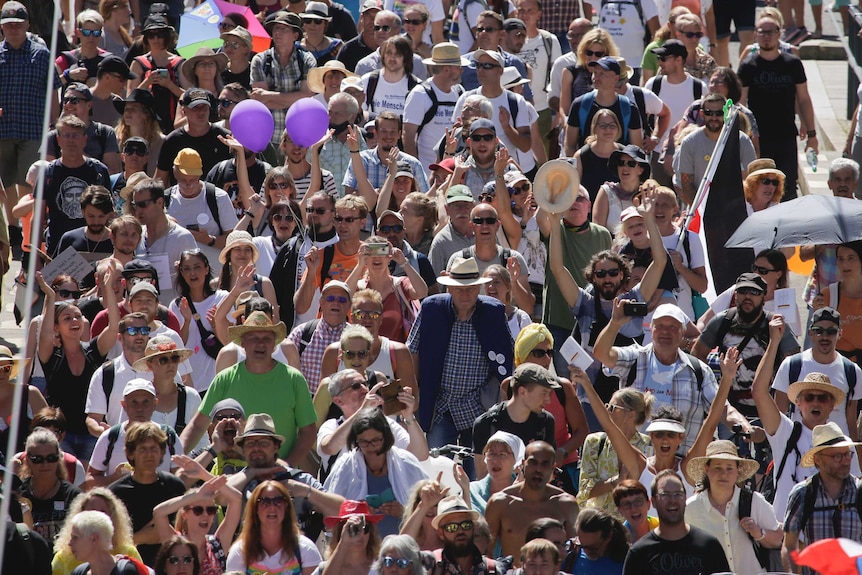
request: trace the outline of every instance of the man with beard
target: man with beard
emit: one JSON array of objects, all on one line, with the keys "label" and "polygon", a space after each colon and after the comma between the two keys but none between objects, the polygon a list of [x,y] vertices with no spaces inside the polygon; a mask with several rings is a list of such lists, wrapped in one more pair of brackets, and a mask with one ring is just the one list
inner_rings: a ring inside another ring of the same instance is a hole
[{"label": "man with beard", "polygon": [[[432,286],[436,286],[436,275],[427,256],[413,248],[406,240],[406,234],[404,226],[404,218],[399,211],[386,210],[379,217],[377,223],[377,233],[385,238],[395,247],[401,250],[407,260],[414,269],[418,270],[429,289],[429,295],[436,293],[436,287],[432,291]],[[389,266],[390,274],[397,277],[407,275],[403,267],[390,260]]]},{"label": "man with beard", "polygon": [[633,544],[626,557],[623,567],[622,575],[657,575],[671,572],[677,575],[698,575],[728,571],[729,567],[722,545],[715,537],[685,522],[686,492],[682,478],[674,470],[663,470],[657,474],[651,485],[652,503],[659,517],[660,525]]},{"label": "man with beard", "polygon": [[493,121],[485,118],[479,118],[472,121],[469,128],[469,135],[465,140],[469,153],[464,164],[465,168],[457,169],[453,176],[453,182],[461,181],[469,188],[474,200],[478,200],[486,184],[495,180],[496,175],[502,176],[508,167],[508,160],[503,171],[495,174],[495,164],[497,160],[498,145],[500,141]]},{"label": "man with beard", "polygon": [[[300,146],[294,143],[285,129],[282,136],[280,149],[286,159],[283,165],[287,167],[296,188],[296,202],[302,202],[311,186],[312,164],[306,159],[309,148]],[[322,184],[322,190],[333,196],[338,196],[338,190],[333,173],[327,169],[319,168]],[[312,158],[317,157],[319,163],[320,147],[316,145],[311,147]]]},{"label": "man with beard", "polygon": [[[312,146],[312,154],[318,154],[321,168],[330,171],[334,179],[338,195],[343,195],[343,183],[351,163],[351,154],[367,151],[367,145],[361,134],[357,136],[359,148],[351,149],[347,141],[349,130],[356,129],[351,125],[362,118],[359,102],[353,96],[343,91],[333,95],[328,102],[329,127],[333,132],[331,136]],[[283,145],[281,151],[286,152]]]},{"label": "man with beard", "polygon": [[[704,96],[699,110],[700,120],[704,125],[695,130],[684,138],[674,155],[673,161],[674,183],[684,202],[689,205],[693,202],[695,194],[704,174],[724,124],[724,116],[723,109],[727,99],[720,94],[712,92]],[[749,137],[741,129],[739,132],[740,160],[743,176],[747,173],[745,168],[757,158],[754,147]]]},{"label": "man with beard", "polygon": [[[272,417],[266,413],[249,415],[242,434],[237,436],[234,441],[241,450],[247,465],[241,472],[233,474],[229,480],[229,484],[243,493],[246,500],[261,482],[270,479],[281,482],[290,492],[299,525],[306,536],[316,538],[322,526],[322,516],[338,515],[339,508],[344,498],[336,494],[325,491],[322,485],[311,475],[292,466],[278,457],[279,449],[285,438],[276,432]],[[319,525],[309,521],[316,510]]]},{"label": "man with beard", "polygon": [[445,199],[448,224],[439,232],[433,238],[429,252],[429,259],[435,274],[439,276],[446,268],[452,254],[456,253],[473,245],[473,230],[471,224],[470,214],[475,204],[473,195],[468,187],[460,184],[452,185],[447,191]]},{"label": "man with beard", "polygon": [[248,465],[242,450],[235,442],[236,436],[244,429],[246,421],[245,412],[239,402],[231,398],[227,398],[216,403],[210,411],[210,424],[206,430],[211,443],[195,457],[195,461],[208,470],[212,476],[223,475],[232,475],[240,471]]},{"label": "man with beard", "polygon": [[443,547],[431,553],[423,552],[422,561],[429,573],[459,573],[469,575],[486,575],[500,572],[493,558],[483,556],[474,543],[474,524],[481,516],[478,512],[470,508],[459,495],[444,497],[437,505],[437,514],[432,520],[432,524],[443,541]]},{"label": "man with beard", "polygon": [[332,261],[336,243],[339,239],[334,226],[335,198],[324,191],[318,191],[305,199],[308,227],[292,238],[280,249],[273,264],[270,275],[275,290],[281,317],[293,327],[314,319],[318,308],[319,296],[316,292],[307,312],[295,313],[293,298],[306,268],[305,256],[312,247],[322,251],[323,257],[321,272],[328,275],[328,262]]},{"label": "man with beard", "polygon": [[526,446],[523,474],[524,480],[513,485],[493,495],[487,504],[485,516],[490,528],[492,539],[501,543],[503,555],[512,555],[518,561],[520,548],[525,543],[528,526],[534,521],[543,518],[557,519],[563,524],[569,537],[576,535],[575,522],[578,512],[578,506],[574,497],[561,489],[549,484],[555,468],[555,448],[547,442],[535,441]]},{"label": "man with beard", "polygon": [[[737,371],[729,396],[730,403],[741,413],[750,419],[757,418],[757,410],[751,394],[751,388],[757,367],[769,343],[769,323],[775,314],[764,309],[764,301],[767,288],[765,280],[758,273],[744,273],[739,276],[734,287],[735,307],[716,314],[709,322],[692,347],[692,354],[704,362],[711,350],[716,347],[722,355],[731,347],[737,347],[742,363]],[[776,360],[776,366],[785,358],[800,351],[794,334],[789,329],[784,332]],[[721,437],[730,438],[729,430],[720,428]],[[854,405],[853,427],[855,428],[855,403]]]},{"label": "man with beard", "polygon": [[135,259],[135,250],[140,241],[143,229],[140,223],[132,215],[124,215],[113,219],[108,227],[111,241],[113,245],[113,251],[110,257],[124,266]]},{"label": "man with beard", "polygon": [[[114,249],[106,223],[110,215],[115,212],[111,195],[106,187],[99,185],[86,187],[80,199],[81,213],[87,225],[70,231],[63,234],[57,247],[57,254],[61,253],[70,246],[90,261],[95,261],[108,256]],[[94,279],[92,271],[79,280],[81,288],[88,289],[94,286]]]}]

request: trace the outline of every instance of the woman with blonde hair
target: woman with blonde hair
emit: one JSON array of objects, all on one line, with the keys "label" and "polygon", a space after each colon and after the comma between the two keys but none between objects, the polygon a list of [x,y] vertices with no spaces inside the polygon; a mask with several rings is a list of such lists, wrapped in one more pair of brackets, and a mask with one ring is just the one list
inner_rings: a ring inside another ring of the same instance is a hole
[{"label": "woman with blonde hair", "polygon": [[98,10],[104,20],[103,34],[98,45],[103,49],[121,58],[125,57],[126,53],[133,43],[133,40],[129,33],[131,12],[128,0],[101,0]]},{"label": "woman with blonde hair", "polygon": [[491,264],[482,274],[483,279],[488,277],[491,281],[485,285],[485,294],[502,302],[505,306],[505,311],[510,333],[514,339],[523,328],[533,322],[527,312],[516,307],[512,303],[512,275],[507,268],[499,264]]},{"label": "woman with blonde hair", "polygon": [[441,548],[444,543],[437,530],[432,526],[431,522],[437,514],[438,503],[446,496],[447,490],[442,487],[440,483],[431,479],[426,479],[416,483],[409,495],[408,500],[404,506],[404,511],[400,526],[400,535],[409,537],[418,544],[419,548],[424,551],[431,551]]},{"label": "woman with blonde hair", "polygon": [[415,251],[428,255],[432,239],[438,225],[438,209],[434,200],[427,195],[420,192],[412,192],[405,197],[400,206],[399,211],[404,220],[405,239]]},{"label": "woman with blonde hair", "polygon": [[592,72],[589,67],[589,63],[596,61],[605,56],[619,56],[619,51],[612,37],[604,30],[600,28],[594,28],[586,33],[577,48],[577,64],[563,69],[562,73],[560,103],[560,110],[563,116],[568,116],[573,101],[578,97],[592,90]]},{"label": "woman with blonde hair", "polygon": [[658,73],[658,58],[652,50],[662,46],[667,40],[676,38],[676,21],[682,15],[692,13],[686,6],[677,6],[670,10],[669,16],[667,22],[656,31],[652,41],[646,46],[641,63],[642,82],[644,83]]},{"label": "woman with blonde hair", "polygon": [[711,75],[718,67],[713,57],[702,50],[700,40],[704,35],[704,30],[702,22],[699,16],[694,14],[682,14],[675,20],[676,38],[684,44],[688,53],[684,66],[686,72],[696,79],[708,81]]},{"label": "woman with blonde hair", "polygon": [[111,541],[111,555],[126,555],[141,560],[140,555],[134,543],[131,519],[125,506],[109,489],[102,487],[97,487],[82,494],[75,499],[68,511],[65,523],[53,544],[56,552],[52,561],[52,575],[70,575],[75,568],[82,563],[74,556],[69,548],[69,542],[71,537],[72,519],[83,511],[98,511],[108,516],[113,527],[113,535]]},{"label": "woman with blonde hair", "polygon": [[595,201],[601,187],[607,182],[619,182],[618,170],[610,167],[609,160],[612,154],[622,149],[622,145],[617,142],[623,134],[619,119],[611,109],[601,108],[594,115],[591,122],[590,135],[586,137],[585,144],[573,155],[577,160],[576,167],[581,177],[581,185],[585,187],[590,195],[591,201]]}]

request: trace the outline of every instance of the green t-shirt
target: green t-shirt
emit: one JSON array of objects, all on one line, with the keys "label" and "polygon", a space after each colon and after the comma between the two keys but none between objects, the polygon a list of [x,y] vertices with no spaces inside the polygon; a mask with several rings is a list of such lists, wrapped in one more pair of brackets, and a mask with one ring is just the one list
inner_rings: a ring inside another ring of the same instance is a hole
[{"label": "green t-shirt", "polygon": [[279,451],[279,457],[285,458],[292,449],[296,441],[298,428],[316,423],[316,417],[309,388],[303,375],[296,369],[277,362],[272,370],[264,374],[253,374],[248,371],[244,361],[224,370],[216,375],[198,411],[208,416],[215,404],[223,399],[232,398],[241,404],[248,418],[253,413],[267,413],[272,416],[277,433],[284,436],[285,440]]},{"label": "green t-shirt", "polygon": [[641,69],[650,70],[655,76],[658,72],[658,57],[651,50],[662,46],[664,42],[653,41],[646,46],[641,63]]},{"label": "green t-shirt", "polygon": [[[605,228],[591,222],[589,231],[581,234],[570,231],[562,224],[563,259],[565,267],[570,271],[577,284],[582,288],[586,288],[588,284],[583,272],[584,268],[588,265],[593,255],[601,251],[610,249],[612,240],[610,232]],[[576,321],[565,299],[559,289],[548,262],[546,266],[542,323],[546,325],[552,325],[570,331],[574,328]],[[547,245],[549,238],[542,237],[543,242]]]}]

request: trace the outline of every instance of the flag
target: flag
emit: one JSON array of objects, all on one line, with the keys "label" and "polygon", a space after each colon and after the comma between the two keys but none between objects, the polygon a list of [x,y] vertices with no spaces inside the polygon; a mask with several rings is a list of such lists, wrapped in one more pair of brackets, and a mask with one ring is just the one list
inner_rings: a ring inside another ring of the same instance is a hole
[{"label": "flag", "polygon": [[799,565],[806,566],[824,575],[857,575],[862,572],[859,565],[862,560],[862,545],[855,541],[844,538],[831,538],[817,541],[809,545],[801,551],[791,551],[794,561]]}]

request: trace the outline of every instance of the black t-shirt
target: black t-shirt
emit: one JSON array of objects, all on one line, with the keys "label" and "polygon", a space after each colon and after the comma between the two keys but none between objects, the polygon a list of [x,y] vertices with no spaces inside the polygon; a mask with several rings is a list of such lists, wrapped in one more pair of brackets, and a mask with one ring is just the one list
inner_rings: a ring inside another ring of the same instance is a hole
[{"label": "black t-shirt", "polygon": [[[182,481],[174,475],[157,470],[157,479],[154,483],[146,484],[136,482],[130,474],[110,485],[109,489],[125,504],[131,518],[134,532],[139,531],[153,519],[153,509],[160,503],[184,493],[186,489]],[[160,545],[143,544],[137,546],[144,563],[149,566],[153,566],[156,554],[159,549]]]},{"label": "black t-shirt", "polygon": [[[37,499],[31,490],[30,478],[24,482],[19,495],[26,498],[32,503],[32,514],[34,522],[34,529],[48,541],[53,541],[59,533],[64,523],[67,514],[73,501],[82,491],[67,481],[63,480],[57,493],[51,499]],[[63,464],[62,459],[59,464]]]},{"label": "black t-shirt", "polygon": [[584,146],[586,137],[591,134],[590,129],[593,117],[598,110],[605,108],[609,108],[617,117],[621,126],[623,127],[623,133],[618,141],[621,143],[627,143],[629,130],[638,130],[642,129],[640,112],[635,103],[630,101],[631,108],[629,114],[629,119],[627,127],[623,119],[620,103],[620,99],[623,98],[629,99],[624,96],[618,96],[613,105],[609,107],[599,105],[594,98],[586,119],[584,126],[580,126],[580,109],[582,101],[589,94],[586,94],[575,99],[571,106],[567,123],[571,126],[579,128],[577,147]]},{"label": "black t-shirt", "polygon": [[623,568],[623,575],[663,575],[669,573],[676,575],[704,575],[729,571],[729,566],[721,544],[716,538],[704,531],[691,526],[689,534],[681,539],[673,541],[661,539],[652,530],[632,545],[626,557]]},{"label": "black t-shirt", "polygon": [[251,68],[249,65],[243,72],[238,73],[234,73],[226,69],[221,73],[222,80],[225,86],[226,85],[236,81],[249,90],[251,90],[250,72]]},{"label": "black t-shirt", "polygon": [[107,167],[97,160],[86,158],[82,166],[75,168],[66,167],[59,158],[51,162],[47,171],[45,190],[45,199],[48,215],[47,250],[50,255],[56,255],[56,249],[63,234],[85,225],[80,204],[80,198],[86,188],[91,185],[109,186],[109,173]]},{"label": "black t-shirt", "polygon": [[[206,175],[205,180],[224,190],[230,197],[236,211],[237,218],[242,219],[244,210],[239,201],[238,179],[235,162],[231,158],[217,163]],[[266,174],[273,168],[270,164],[260,161],[256,161],[248,167],[248,176],[253,191],[258,192],[262,187]]]},{"label": "black t-shirt", "polygon": [[169,134],[164,141],[160,152],[157,164],[158,169],[166,171],[170,176],[170,185],[175,185],[176,181],[173,176],[173,162],[179,151],[185,148],[193,148],[201,155],[203,174],[207,174],[217,163],[231,157],[230,149],[218,140],[218,135],[227,136],[231,133],[223,128],[212,125],[208,133],[200,137],[194,137],[189,134],[184,127],[175,130]]},{"label": "black t-shirt", "polygon": [[348,70],[353,71],[360,60],[375,51],[365,44],[360,34],[344,44],[338,54],[336,59],[342,62]]},{"label": "black t-shirt", "polygon": [[747,104],[754,114],[759,127],[761,139],[774,140],[797,137],[797,129],[795,121],[796,86],[807,81],[803,65],[800,59],[790,54],[782,53],[774,60],[766,60],[757,53],[747,56],[740,64],[738,73],[742,85],[748,88],[748,97]]},{"label": "black t-shirt", "polygon": [[49,405],[61,408],[66,416],[68,425],[68,431],[72,433],[89,433],[85,423],[85,403],[91,377],[105,360],[105,356],[100,353],[97,343],[97,337],[81,345],[85,360],[84,369],[80,375],[75,375],[71,372],[63,346],[55,347],[51,356],[47,362],[42,364],[46,379],[46,399]]},{"label": "black t-shirt", "polygon": [[[90,240],[86,235],[86,227],[82,227],[77,229],[66,232],[61,238],[57,250],[58,253],[62,253],[66,248],[71,247],[83,254],[100,254],[102,258],[110,256],[113,251],[113,244],[106,227],[103,240],[97,241]],[[95,286],[95,282],[94,273],[92,272],[82,278],[76,278],[83,289],[88,289]],[[84,258],[91,262],[90,256],[85,255]]]},{"label": "black t-shirt", "polygon": [[473,426],[473,448],[475,453],[481,453],[491,435],[497,431],[503,431],[508,432],[522,439],[525,445],[535,440],[544,441],[556,447],[554,428],[555,422],[553,415],[544,410],[539,414],[531,412],[527,420],[522,423],[517,423],[512,420],[506,408],[499,409],[499,404],[476,419]]}]

